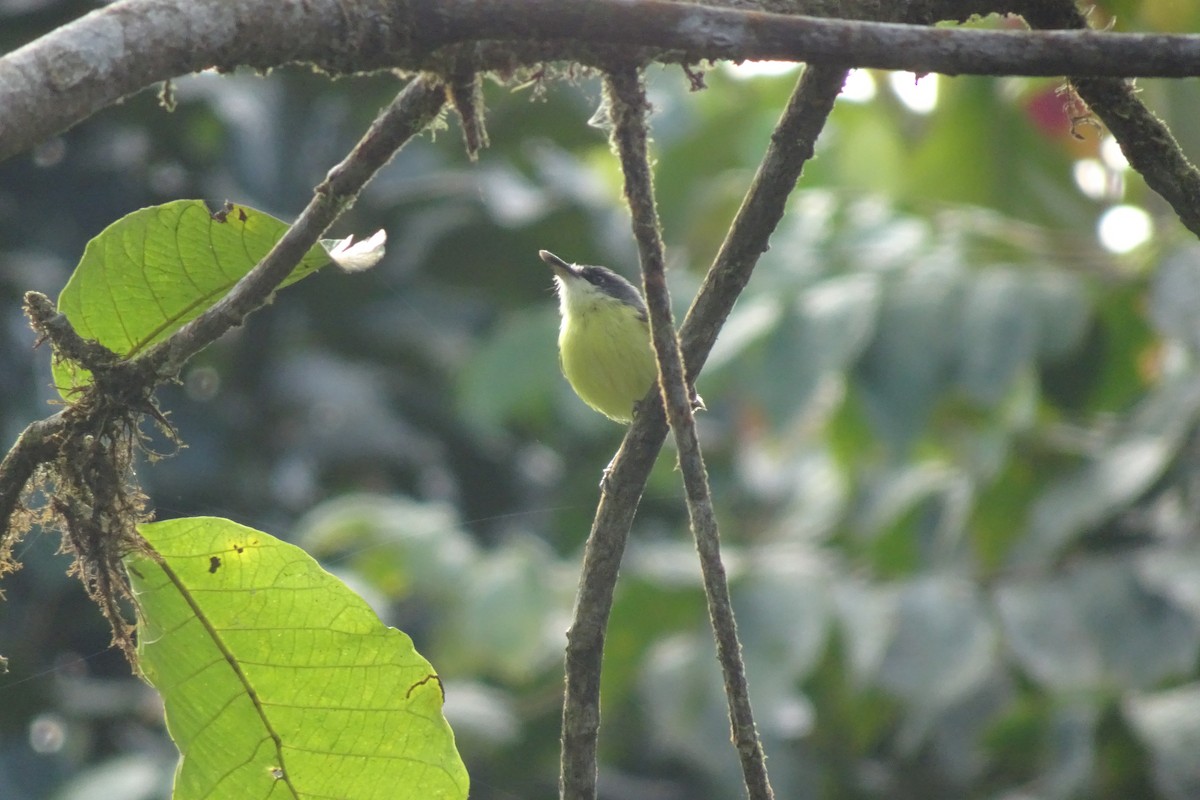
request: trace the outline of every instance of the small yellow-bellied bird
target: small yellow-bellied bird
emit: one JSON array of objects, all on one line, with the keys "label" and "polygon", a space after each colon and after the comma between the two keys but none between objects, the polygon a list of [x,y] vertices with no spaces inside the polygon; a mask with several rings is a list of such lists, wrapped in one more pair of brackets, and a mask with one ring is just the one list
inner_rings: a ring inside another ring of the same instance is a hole
[{"label": "small yellow-bellied bird", "polygon": [[646,395],[657,376],[657,367],[652,346],[646,305],[640,291],[623,277],[604,267],[571,264],[542,249],[539,256],[553,270],[559,298],[562,321],[558,340],[561,368],[569,383],[581,399],[595,410],[620,423],[631,423],[637,403]]}]

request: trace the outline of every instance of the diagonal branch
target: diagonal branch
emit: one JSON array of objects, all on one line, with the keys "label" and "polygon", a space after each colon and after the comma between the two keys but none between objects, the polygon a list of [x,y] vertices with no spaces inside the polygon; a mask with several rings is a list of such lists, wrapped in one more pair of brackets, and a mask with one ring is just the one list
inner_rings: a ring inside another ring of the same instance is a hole
[{"label": "diagonal branch", "polygon": [[422,76],[411,81],[377,117],[352,151],[328,173],[326,178],[314,191],[314,196],[295,222],[262,260],[230,290],[228,294],[203,314],[190,322],[139,360],[152,365],[161,380],[174,378],[187,360],[232,328],[241,324],[246,316],[266,303],[274,292],[326,230],[350,204],[375,173],[392,159],[396,152],[435,118],[445,103],[445,89],[436,78]]},{"label": "diagonal branch", "polygon": [[560,774],[560,799],[565,800],[596,800],[597,746],[600,719],[600,689],[603,649],[618,573],[631,525],[647,480],[668,431],[662,404],[643,401],[637,416],[611,463],[604,481],[592,527],[585,546],[572,620],[567,635]]},{"label": "diagonal branch", "polygon": [[625,66],[607,73],[605,83],[614,123],[613,135],[622,165],[626,199],[630,207],[635,238],[639,248],[652,336],[659,367],[659,380],[669,423],[677,445],[691,526],[699,557],[710,619],[716,641],[718,661],[723,673],[733,741],[740,759],[744,783],[751,800],[771,800],[774,796],[768,777],[765,754],[754,721],[746,673],[725,569],[720,556],[719,534],[672,314],[665,274],[663,246],[655,204],[648,155],[646,115],[649,107],[638,69]]},{"label": "diagonal branch", "polygon": [[[1183,224],[1200,237],[1200,172],[1184,154],[1169,129],[1140,99],[1132,81],[1119,78],[1087,77],[1071,77],[1070,81],[1077,94],[1104,123],[1116,139],[1130,165],[1143,176],[1149,186],[1167,201]],[[1032,27],[1087,29],[1087,20],[1072,0],[1039,0],[1028,4],[1021,12]]]},{"label": "diagonal branch", "polygon": [[[1138,76],[1183,77],[1200,75],[1200,36],[1106,33],[1084,30],[1038,32],[953,29],[777,13],[669,0],[381,0],[351,5],[338,0],[284,3],[268,0],[121,0],[58,29],[0,59],[0,161],[154,83],[204,69],[232,70],[240,65],[264,69],[300,62],[337,74],[388,69],[427,70],[450,76],[463,44],[475,47],[475,67],[507,71],[552,60],[569,60],[596,67],[619,60],[693,62],[705,59],[773,59],[953,74]],[[843,13],[887,19],[911,4],[858,2]],[[818,14],[835,13],[839,3],[796,0],[785,7]],[[980,0],[973,0],[964,11],[983,11]],[[1012,0],[995,3],[1004,11]],[[913,7],[938,5],[928,0]]]},{"label": "diagonal branch", "polygon": [[[421,77],[410,82],[378,117],[350,154],[331,170],[300,217],[257,266],[238,282],[224,299],[136,361],[115,363],[136,386],[127,386],[122,397],[151,392],[156,385],[174,378],[186,361],[256,309],[261,307],[328,227],[353,200],[372,176],[391,159],[398,149],[420,131],[438,114],[445,101],[444,89],[437,79]],[[79,442],[72,442],[92,430],[87,418],[93,407],[88,398],[107,389],[99,379],[80,403],[27,427],[0,465],[0,574],[12,568],[7,558],[21,531],[23,521],[17,518],[23,491],[37,477],[40,466],[53,462]],[[97,345],[79,340],[72,330],[58,330],[64,322],[45,307],[50,301],[32,292],[26,301],[33,321],[43,335],[54,337],[56,345],[71,343],[71,347],[91,353]],[[131,413],[143,413],[144,409],[131,409]]]},{"label": "diagonal branch", "polygon": [[[621,559],[641,493],[668,431],[662,403],[642,401],[641,410],[611,464],[585,548],[573,619],[567,635],[560,788],[562,799],[589,800],[595,797],[596,749],[600,719],[600,680],[604,641]],[[808,67],[782,115],[747,195],[680,331],[684,359],[693,381],[704,363],[722,326],[783,214],[784,207],[842,86],[846,71],[834,68]]]},{"label": "diagonal branch", "polygon": [[788,197],[794,188],[805,164],[813,155],[815,144],[846,78],[847,70],[836,66],[813,65],[806,68],[771,137],[767,151],[725,239],[680,328],[680,339],[689,381],[694,381],[704,364],[737,298],[748,283],[758,258],[767,250],[769,239],[782,218]]}]

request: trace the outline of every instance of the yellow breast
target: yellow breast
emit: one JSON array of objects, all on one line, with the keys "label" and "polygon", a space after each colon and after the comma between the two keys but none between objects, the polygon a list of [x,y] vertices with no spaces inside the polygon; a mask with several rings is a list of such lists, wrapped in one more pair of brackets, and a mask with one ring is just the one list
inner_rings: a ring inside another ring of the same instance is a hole
[{"label": "yellow breast", "polygon": [[575,391],[589,406],[617,422],[628,423],[632,421],[635,404],[643,398],[658,375],[652,348],[648,324],[630,306],[614,301],[601,300],[582,308],[576,308],[564,315],[559,337],[560,361],[564,375]]}]

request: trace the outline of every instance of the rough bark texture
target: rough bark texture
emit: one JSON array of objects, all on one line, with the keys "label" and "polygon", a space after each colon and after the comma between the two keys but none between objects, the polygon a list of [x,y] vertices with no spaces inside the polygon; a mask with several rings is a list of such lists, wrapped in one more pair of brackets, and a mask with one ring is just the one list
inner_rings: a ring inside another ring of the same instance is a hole
[{"label": "rough bark texture", "polygon": [[[952,74],[1132,76],[1200,76],[1200,36],[1120,35],[1081,30],[1040,32],[965,30],[861,21],[871,13],[878,19],[918,18],[929,12],[934,0],[904,4],[807,2],[739,3],[734,8],[661,0],[361,0],[311,0],[302,4],[266,0],[123,0],[87,15],[0,59],[0,160],[24,150],[118,100],[155,83],[204,69],[267,68],[301,62],[336,74],[387,69],[428,70],[451,79],[466,45],[477,68],[506,72],[560,58],[589,66],[654,60],[685,63],[708,59],[778,59]],[[978,1],[954,10],[955,19],[986,9]],[[828,20],[796,13],[827,14],[837,8],[847,17]],[[1007,12],[1013,1],[995,4]],[[759,11],[761,6],[789,13]]]}]

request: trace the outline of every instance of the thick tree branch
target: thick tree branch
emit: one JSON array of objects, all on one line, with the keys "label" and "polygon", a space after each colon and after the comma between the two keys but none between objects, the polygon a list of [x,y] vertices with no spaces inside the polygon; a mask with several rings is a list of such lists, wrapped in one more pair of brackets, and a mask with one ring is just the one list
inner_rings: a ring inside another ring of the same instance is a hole
[{"label": "thick tree branch", "polygon": [[767,773],[765,754],[754,721],[747,678],[726,573],[720,554],[719,534],[687,384],[666,281],[663,246],[655,204],[648,152],[646,118],[649,108],[638,69],[624,66],[606,73],[606,85],[614,126],[613,136],[621,161],[626,198],[630,207],[634,234],[639,249],[652,337],[659,367],[659,381],[669,423],[677,445],[690,522],[700,561],[709,614],[725,685],[733,741],[740,760],[744,782],[750,800],[769,800],[774,797]]},{"label": "thick tree branch", "polygon": [[[1149,186],[1166,200],[1184,225],[1196,235],[1200,237],[1200,171],[1184,154],[1167,126],[1141,102],[1132,81],[1118,78],[1071,77],[1070,81],[1078,95],[1103,122],[1116,139],[1130,165],[1143,176]],[[1089,25],[1073,0],[1040,0],[1028,3],[1023,15],[1034,27],[1084,29]]]},{"label": "thick tree branch", "polygon": [[[1133,76],[1200,76],[1200,37],[1065,31],[1042,32],[961,30],[790,15],[662,0],[585,0],[357,0],[314,0],[304,3],[279,3],[273,0],[120,0],[1,58],[0,62],[0,161],[73,125],[102,108],[153,83],[211,67],[226,70],[241,66],[264,68],[303,62],[336,73],[396,68],[452,74],[458,54],[446,46],[475,43],[478,68],[506,71],[559,58],[599,66],[616,58],[692,62],[702,59],[777,59],[953,74]],[[777,2],[767,6],[830,12],[830,3]],[[880,8],[881,19],[895,16]]]}]

